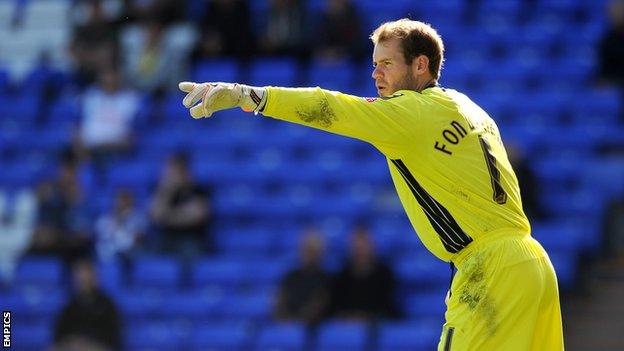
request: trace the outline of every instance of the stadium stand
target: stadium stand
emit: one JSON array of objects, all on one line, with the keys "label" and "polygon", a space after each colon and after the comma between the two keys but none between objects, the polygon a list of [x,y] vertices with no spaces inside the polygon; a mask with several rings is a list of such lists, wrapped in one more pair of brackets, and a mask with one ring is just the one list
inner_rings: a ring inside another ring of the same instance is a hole
[{"label": "stadium stand", "polygon": [[[110,207],[116,188],[130,189],[146,213],[163,161],[174,152],[187,150],[194,175],[203,183],[211,185],[214,222],[211,229],[216,252],[186,263],[173,256],[136,255],[127,262],[99,262],[100,283],[122,311],[124,347],[129,350],[432,350],[439,339],[449,278],[448,266],[426,253],[398,205],[383,158],[370,147],[359,142],[234,111],[225,111],[208,120],[192,121],[181,103],[182,94],[166,91],[160,99],[146,95],[135,126],[133,151],[109,162],[102,183],[86,188],[86,205],[92,219]],[[532,221],[533,235],[545,245],[555,266],[563,294],[574,289],[580,278],[580,261],[599,254],[602,243],[601,223],[608,201],[624,197],[624,158],[602,150],[624,147],[623,98],[618,89],[592,86],[597,62],[594,48],[605,28],[604,1],[543,0],[527,2],[518,0],[444,1],[354,1],[369,31],[382,21],[408,16],[433,23],[447,44],[447,57],[440,84],[463,91],[486,109],[500,126],[504,140],[521,145],[542,189],[539,199],[547,214],[546,219]],[[35,189],[38,183],[55,175],[62,151],[72,145],[76,127],[82,118],[80,83],[71,70],[67,54],[71,33],[70,10],[73,0],[0,0],[0,189],[9,196],[21,189]],[[294,321],[282,325],[272,319],[275,287],[283,273],[295,263],[297,235],[309,223],[318,224],[327,234],[329,254],[337,259],[345,256],[345,233],[360,218],[368,218],[380,253],[393,266],[398,278],[397,298],[404,316],[401,321],[383,321],[375,327],[332,319],[312,331]],[[0,308],[14,312],[13,343],[18,350],[40,350],[52,345],[54,318],[70,294],[69,266],[58,257],[23,256],[12,278],[0,285]],[[373,94],[368,63],[311,61],[302,67],[294,58],[254,58],[245,65],[229,58],[218,57],[197,62],[181,80],[242,81],[255,84],[319,86],[365,96]],[[253,18],[263,16],[268,0],[250,1]],[[325,1],[312,0],[307,4],[312,12],[325,6]],[[203,0],[189,0],[189,13],[202,6]],[[43,51],[50,55],[46,64],[39,59]],[[1,218],[10,217],[10,210],[2,208]]]}]

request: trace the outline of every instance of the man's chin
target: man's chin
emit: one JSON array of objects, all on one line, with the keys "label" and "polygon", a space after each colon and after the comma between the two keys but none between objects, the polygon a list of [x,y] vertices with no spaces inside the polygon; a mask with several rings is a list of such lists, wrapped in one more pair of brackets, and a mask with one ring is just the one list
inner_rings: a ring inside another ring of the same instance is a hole
[{"label": "man's chin", "polygon": [[391,91],[386,88],[382,89],[377,89],[377,90],[379,97],[387,97],[392,96],[394,92]]}]

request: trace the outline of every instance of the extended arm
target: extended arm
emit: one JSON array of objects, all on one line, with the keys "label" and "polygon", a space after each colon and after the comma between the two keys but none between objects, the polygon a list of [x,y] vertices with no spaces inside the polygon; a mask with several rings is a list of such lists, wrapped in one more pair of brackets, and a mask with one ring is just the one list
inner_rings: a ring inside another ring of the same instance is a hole
[{"label": "extended arm", "polygon": [[227,83],[196,83],[184,82],[180,84],[180,89],[188,93],[183,102],[194,118],[210,117],[216,111],[230,108],[239,107],[245,111],[258,113],[278,119],[300,124],[365,141],[382,148],[391,148],[412,141],[416,135],[419,112],[418,100],[410,96],[411,92],[400,92],[389,98],[363,98],[319,88],[299,88],[253,87],[244,85]]}]

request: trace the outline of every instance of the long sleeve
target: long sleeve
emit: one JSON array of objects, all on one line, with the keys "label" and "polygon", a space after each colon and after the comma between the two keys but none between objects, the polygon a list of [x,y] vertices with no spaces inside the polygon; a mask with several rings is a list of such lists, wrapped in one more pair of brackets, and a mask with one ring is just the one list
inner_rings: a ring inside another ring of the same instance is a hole
[{"label": "long sleeve", "polygon": [[359,139],[370,143],[382,150],[386,150],[390,153],[413,141],[417,136],[418,131],[417,127],[420,109],[419,101],[414,92],[402,91],[388,98],[363,98],[318,88],[287,88],[267,87],[268,99],[262,115],[274,118],[308,126],[337,134]]}]

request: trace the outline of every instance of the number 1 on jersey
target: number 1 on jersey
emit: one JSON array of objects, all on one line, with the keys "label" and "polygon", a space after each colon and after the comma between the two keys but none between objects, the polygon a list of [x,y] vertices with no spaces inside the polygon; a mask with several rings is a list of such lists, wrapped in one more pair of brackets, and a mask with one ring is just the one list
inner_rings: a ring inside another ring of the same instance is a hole
[{"label": "number 1 on jersey", "polygon": [[493,200],[498,204],[505,204],[507,200],[507,195],[501,184],[500,179],[500,172],[497,167],[497,163],[496,159],[488,142],[481,136],[479,136],[479,140],[483,151],[488,169],[493,190]]}]

